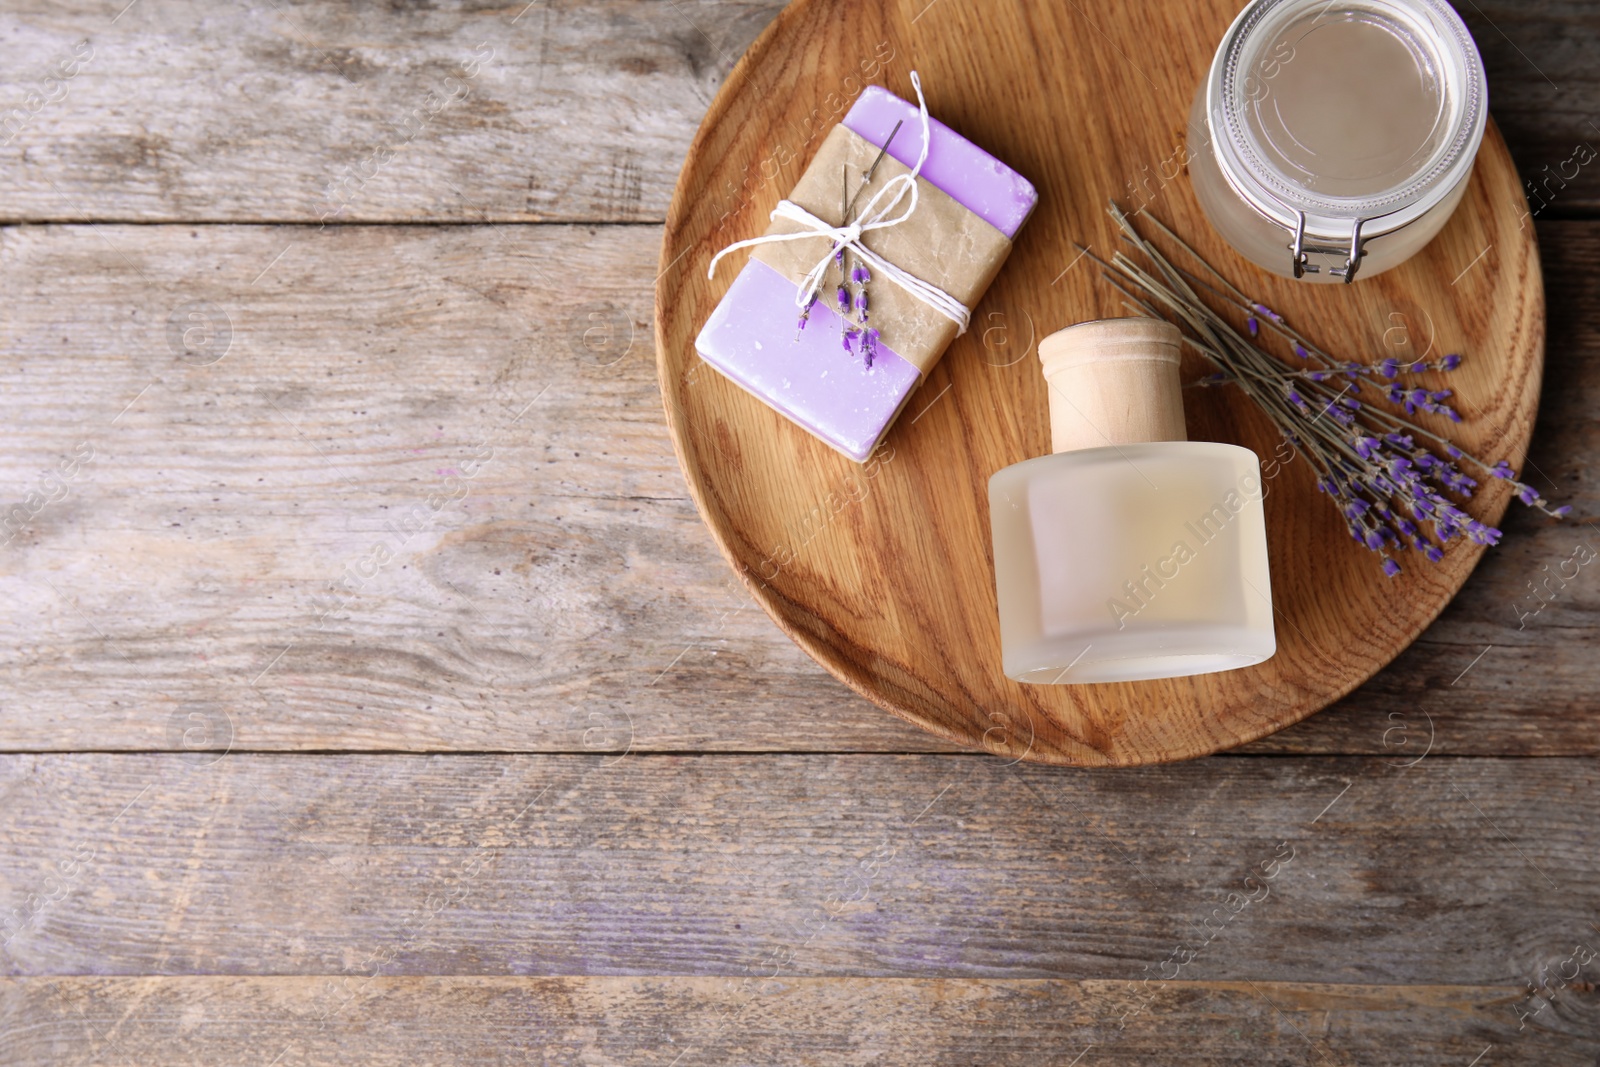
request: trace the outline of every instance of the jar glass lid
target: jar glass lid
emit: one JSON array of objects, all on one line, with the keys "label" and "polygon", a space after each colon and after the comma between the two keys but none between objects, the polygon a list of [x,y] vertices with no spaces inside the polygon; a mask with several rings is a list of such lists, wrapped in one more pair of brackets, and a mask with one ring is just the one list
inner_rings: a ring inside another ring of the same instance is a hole
[{"label": "jar glass lid", "polygon": [[1236,19],[1219,48],[1207,85],[1207,106],[1219,169],[1238,194],[1264,215],[1288,229],[1322,239],[1349,238],[1353,223],[1365,238],[1402,228],[1445,198],[1470,169],[1483,135],[1487,112],[1487,93],[1481,61],[1467,28],[1445,0],[1256,0]]}]

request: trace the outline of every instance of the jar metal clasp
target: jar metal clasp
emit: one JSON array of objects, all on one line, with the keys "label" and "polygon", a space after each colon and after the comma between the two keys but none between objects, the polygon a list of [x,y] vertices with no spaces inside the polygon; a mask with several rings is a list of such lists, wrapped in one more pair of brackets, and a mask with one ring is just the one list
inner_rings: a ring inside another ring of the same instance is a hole
[{"label": "jar metal clasp", "polygon": [[1362,227],[1369,220],[1359,217],[1353,218],[1348,253],[1342,247],[1309,246],[1305,244],[1306,216],[1303,211],[1295,211],[1296,222],[1291,250],[1293,277],[1300,280],[1306,273],[1319,273],[1321,268],[1308,260],[1311,254],[1334,256],[1344,254],[1346,258],[1342,266],[1331,268],[1328,272],[1331,276],[1341,278],[1347,284],[1353,281],[1358,271],[1361,260],[1366,254],[1363,244]]}]

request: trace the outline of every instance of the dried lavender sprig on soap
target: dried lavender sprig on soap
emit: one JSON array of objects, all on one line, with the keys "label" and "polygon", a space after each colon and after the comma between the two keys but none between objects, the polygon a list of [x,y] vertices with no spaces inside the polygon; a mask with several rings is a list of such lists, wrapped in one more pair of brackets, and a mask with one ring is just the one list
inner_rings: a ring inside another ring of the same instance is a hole
[{"label": "dried lavender sprig on soap", "polygon": [[[858,348],[865,367],[871,369],[876,357],[880,334],[877,329],[869,327],[869,305],[868,284],[871,280],[871,273],[867,266],[859,261],[853,251],[847,255],[845,245],[838,245],[834,254],[839,268],[839,280],[835,295],[840,317],[843,321],[841,339],[844,350],[854,353]],[[862,183],[856,194],[857,199],[870,182],[873,173],[887,152],[888,146],[901,127],[898,122],[872,166],[863,174]],[[849,174],[847,165],[844,169],[844,199],[842,216],[847,222],[855,204],[849,193]],[[808,307],[801,317],[800,328],[804,328]]]},{"label": "dried lavender sprig on soap", "polygon": [[[1484,544],[1498,543],[1500,531],[1474,519],[1445,494],[1468,499],[1480,482],[1460,469],[1466,463],[1486,475],[1510,481],[1519,500],[1558,518],[1570,515],[1570,507],[1553,508],[1531,487],[1516,479],[1505,461],[1490,464],[1411,420],[1360,398],[1363,387],[1412,416],[1419,410],[1460,422],[1460,416],[1448,403],[1453,391],[1400,385],[1399,375],[1454,371],[1462,362],[1455,353],[1435,361],[1387,359],[1368,364],[1335,357],[1295,330],[1282,316],[1238,289],[1160,222],[1140,213],[1203,271],[1204,276],[1178,267],[1142,235],[1114,202],[1109,209],[1127,243],[1142,257],[1142,263],[1119,249],[1108,262],[1084,249],[1138,313],[1174,319],[1188,330],[1184,340],[1221,369],[1199,384],[1235,384],[1259,405],[1318,474],[1318,489],[1330,495],[1356,541],[1381,555],[1383,573],[1392,577],[1401,572],[1390,551],[1410,546],[1433,562],[1443,558],[1443,545],[1457,537]],[[1262,331],[1288,342],[1300,366],[1279,359],[1258,345]],[[1232,312],[1245,316],[1245,332],[1201,298],[1202,289]]]}]

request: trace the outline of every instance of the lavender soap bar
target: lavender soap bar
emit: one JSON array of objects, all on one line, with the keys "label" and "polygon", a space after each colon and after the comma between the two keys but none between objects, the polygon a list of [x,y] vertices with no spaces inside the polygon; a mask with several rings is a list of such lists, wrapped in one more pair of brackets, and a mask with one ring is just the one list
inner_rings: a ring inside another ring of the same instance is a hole
[{"label": "lavender soap bar", "polygon": [[[857,463],[867,461],[909,397],[957,333],[956,322],[878,271],[871,273],[871,320],[866,313],[865,284],[847,309],[835,302],[831,272],[799,329],[797,300],[809,270],[833,247],[824,236],[808,236],[758,246],[696,338],[696,348],[703,359],[752,394]],[[874,183],[856,198],[855,211],[887,182],[906,174],[917,183],[918,200],[903,224],[866,233],[860,241],[884,260],[970,308],[977,302],[1009,252],[1010,242],[1038,201],[1034,187],[1014,171],[936,120],[880,87],[868,87],[826,141],[788,198],[831,226],[842,224],[846,181],[873,173]],[[779,218],[766,236],[805,229]],[[928,152],[917,170],[926,122]]]}]

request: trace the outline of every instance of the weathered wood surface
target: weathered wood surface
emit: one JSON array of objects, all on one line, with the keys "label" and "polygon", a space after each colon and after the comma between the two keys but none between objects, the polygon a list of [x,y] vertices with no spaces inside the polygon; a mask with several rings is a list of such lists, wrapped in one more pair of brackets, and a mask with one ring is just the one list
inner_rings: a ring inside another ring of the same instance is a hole
[{"label": "weathered wood surface", "polygon": [[[9,859],[0,876],[5,946],[0,972],[20,977],[58,974],[753,975],[1141,979],[1521,986],[1554,969],[1578,944],[1600,945],[1594,824],[1600,817],[1600,769],[1592,759],[1505,760],[1229,757],[1147,770],[1085,774],[973,755],[476,756],[192,754],[0,756],[1,821]],[[1571,1000],[1593,1004],[1596,959],[1566,978]]]},{"label": "weathered wood surface", "polygon": [[1600,9],[1585,0],[1504,0],[1500,2],[1452,0],[1478,44],[1489,80],[1491,111],[1502,129],[1528,189],[1530,214],[1537,219],[1591,217],[1600,205],[1600,106],[1600,71],[1593,59],[1600,51]]},{"label": "weathered wood surface", "polygon": [[[0,482],[17,504],[84,441],[94,453],[0,553],[0,587],[12,609],[0,617],[6,688],[0,730],[11,748],[170,748],[173,717],[198,704],[230,715],[240,747],[558,749],[770,747],[926,747],[930,742],[835,687],[755,609],[712,548],[688,499],[665,433],[646,322],[658,231],[638,228],[290,228],[65,226],[13,228],[0,237],[0,273],[11,290],[0,384],[9,400],[0,435]],[[213,329],[183,321],[196,355],[170,336],[174,315],[201,305]],[[220,360],[196,367],[203,334]]]},{"label": "weathered wood surface", "polygon": [[[1149,992],[1129,982],[980,979],[771,979],[740,986],[720,978],[318,977],[65,978],[0,980],[0,1022],[30,1020],[0,1052],[0,1065],[49,1064],[231,1063],[325,1064],[467,1065],[530,1062],[553,1064],[780,1063],[802,1065],[1070,1065],[1076,1055],[1086,1064],[1383,1064],[1394,1067],[1508,1063],[1565,1067],[1600,1052],[1591,1005],[1581,1004],[1559,1018],[1550,1010],[1520,1032],[1504,1005],[1518,990],[1491,986],[1381,986],[1177,981]],[[1150,1006],[1119,1027],[1127,1002],[1148,997]]]},{"label": "weathered wood surface", "polygon": [[[45,503],[0,547],[0,744],[14,750],[173,748],[189,706],[225,711],[240,749],[638,750],[919,750],[948,747],[880,712],[832,681],[766,619],[721,560],[688,500],[665,430],[647,321],[659,231],[643,227],[312,227],[27,226],[0,231],[4,304],[0,480],[6,509],[58,493],[45,476],[89,442],[64,498]],[[1530,591],[1595,533],[1581,521],[1547,522],[1512,508],[1505,542],[1486,557],[1456,601],[1393,666],[1340,705],[1250,750],[1388,753],[1392,713],[1432,716],[1436,753],[1600,754],[1594,725],[1599,594],[1591,567],[1532,617]],[[1530,458],[1536,484],[1593,520],[1600,508],[1588,471],[1600,460],[1600,301],[1589,265],[1600,257],[1600,227],[1590,222],[1541,223],[1541,246],[1550,290],[1548,381]],[[216,327],[172,317],[197,305]],[[380,566],[372,550],[386,544],[396,554]]]},{"label": "weathered wood surface", "polygon": [[[0,13],[0,115],[6,220],[131,219],[146,221],[314,221],[342,207],[344,220],[660,220],[691,138],[721,78],[782,5],[774,0],[508,0],[503,5],[346,5],[333,0],[255,3],[206,8],[156,1],[61,4],[24,0]],[[1485,55],[1494,109],[1525,178],[1550,191],[1540,217],[1559,217],[1600,208],[1600,166],[1569,164],[1581,142],[1599,147],[1595,54],[1600,51],[1600,15],[1590,3],[1475,0],[1459,4]],[[1116,9],[1071,7],[1071,33],[1091,38]],[[93,55],[73,65],[83,40]],[[927,0],[906,0],[914,14]]]},{"label": "weathered wood surface", "polygon": [[0,126],[0,169],[7,177],[3,218],[270,221],[660,220],[690,138],[721,79],[782,3],[721,0],[508,1],[502,4],[368,5],[280,0],[206,9],[151,0],[134,3],[57,5],[43,1],[8,5],[0,35]]},{"label": "weathered wood surface", "polygon": [[[781,636],[733,583],[687,499],[664,430],[648,327],[657,227],[360,227],[317,232],[316,220],[446,222],[655,222],[714,88],[780,4],[729,0],[355,7],[323,1],[212,6],[13,3],[0,13],[0,113],[18,106],[87,37],[95,54],[0,150],[0,222],[95,221],[97,226],[0,226],[0,515],[11,512],[87,439],[96,455],[0,554],[0,749],[42,751],[0,760],[0,1064],[696,1062],[1569,1064],[1597,1057],[1594,966],[1560,977],[1596,920],[1593,761],[1447,759],[1464,754],[1597,755],[1592,573],[1518,629],[1514,600],[1572,553],[1571,529],[1517,518],[1446,614],[1399,661],[1346,702],[1246,751],[1375,754],[1374,758],[1242,759],[1091,777],[964,757],[830,755],[946,747],[850,695]],[[1592,519],[1600,226],[1577,221],[1600,207],[1600,168],[1587,166],[1538,213],[1551,312],[1547,386],[1531,459]],[[1463,4],[1487,57],[1495,114],[1525,177],[1540,178],[1595,134],[1594,5]],[[1281,840],[1296,858],[1174,978],[1172,960]],[[315,598],[419,504],[422,526],[319,627]],[[251,755],[248,749],[542,751],[585,755]],[[495,48],[463,98],[429,111],[482,43]],[[449,482],[486,440],[494,448],[461,497]],[[228,315],[228,353],[204,366],[221,341],[201,301]]]}]

